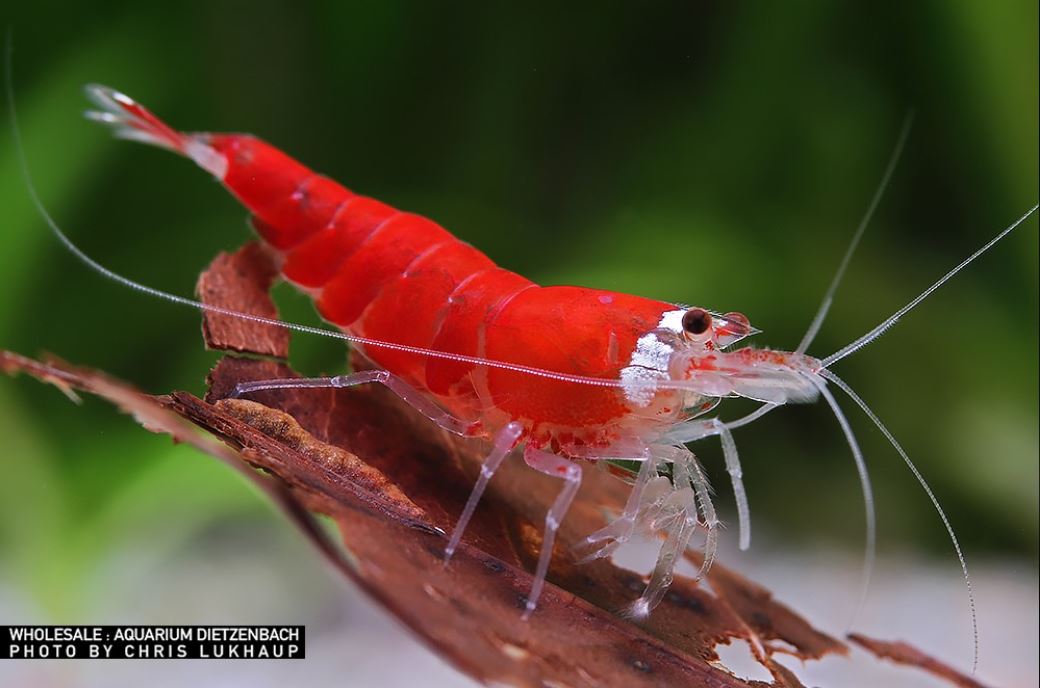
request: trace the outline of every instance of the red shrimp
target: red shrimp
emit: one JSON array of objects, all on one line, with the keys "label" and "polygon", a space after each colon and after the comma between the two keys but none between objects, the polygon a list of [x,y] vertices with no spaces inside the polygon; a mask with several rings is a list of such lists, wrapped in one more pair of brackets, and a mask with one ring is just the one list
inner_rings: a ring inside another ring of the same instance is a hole
[{"label": "red shrimp", "polygon": [[[542,286],[501,267],[430,220],[358,195],[250,135],[178,133],[127,96],[98,85],[87,90],[100,109],[87,115],[114,127],[116,135],[164,147],[190,158],[224,184],[249,210],[259,236],[278,254],[283,277],[314,297],[319,312],[378,367],[374,370],[328,378],[259,381],[238,386],[237,395],[273,388],[384,384],[439,425],[457,434],[488,439],[493,446],[445,551],[450,558],[495,468],[519,445],[528,466],[563,480],[562,490],[546,516],[542,548],[524,616],[532,614],[543,587],[557,530],[580,484],[583,461],[628,459],[642,462],[622,516],[584,541],[587,558],[607,556],[638,530],[659,531],[665,538],[645,591],[627,610],[636,617],[645,617],[665,595],[676,561],[698,526],[705,530],[703,574],[712,563],[719,525],[702,469],[686,443],[713,435],[720,438],[736,498],[742,549],[750,543],[750,528],[739,460],[731,431],[783,404],[825,399],[843,429],[859,471],[865,499],[869,575],[874,536],[872,496],[862,452],[827,383],[846,391],[888,438],[925,489],[946,526],[967,581],[967,569],[952,527],[931,491],[906,454],[868,406],[828,368],[878,337],[932,292],[1029,217],[1035,207],[882,324],[832,355],[819,360],[804,353],[823,321],[844,268],[891,173],[910,124],[906,125],[879,190],[802,344],[793,352],[730,347],[756,331],[742,313],[720,313],[603,290],[564,286]],[[764,402],[753,414],[729,423],[700,417],[722,398],[737,395]],[[145,287],[101,268],[72,244],[43,212],[58,237],[92,267],[125,284],[174,301],[265,322],[262,318],[216,309]],[[659,475],[660,466],[672,463],[671,480]]]}]

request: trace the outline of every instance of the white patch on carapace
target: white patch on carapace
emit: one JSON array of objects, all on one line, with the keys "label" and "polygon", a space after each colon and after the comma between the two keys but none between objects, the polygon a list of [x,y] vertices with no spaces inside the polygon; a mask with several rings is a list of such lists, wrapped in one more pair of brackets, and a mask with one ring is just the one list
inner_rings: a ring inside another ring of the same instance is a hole
[{"label": "white patch on carapace", "polygon": [[630,365],[654,370],[667,372],[670,359],[673,352],[673,348],[659,339],[654,332],[645,335],[639,339],[630,361]]},{"label": "white patch on carapace", "polygon": [[682,322],[683,317],[688,309],[680,309],[678,310],[668,311],[662,314],[661,318],[658,325],[658,329],[666,329],[678,334],[683,331]]},{"label": "white patch on carapace", "polygon": [[[669,380],[669,364],[674,350],[672,346],[660,340],[655,331],[651,332],[638,339],[628,366],[619,371],[625,397],[633,404],[639,407],[647,407],[654,398],[659,380]],[[664,313],[658,328],[670,330],[674,318],[672,312]],[[681,314],[678,326],[681,328]],[[680,314],[685,311],[676,311]]]},{"label": "white patch on carapace", "polygon": [[625,396],[629,402],[638,407],[645,408],[651,403],[656,392],[658,381],[667,378],[667,375],[658,371],[634,366],[630,366],[620,370],[620,378]]}]

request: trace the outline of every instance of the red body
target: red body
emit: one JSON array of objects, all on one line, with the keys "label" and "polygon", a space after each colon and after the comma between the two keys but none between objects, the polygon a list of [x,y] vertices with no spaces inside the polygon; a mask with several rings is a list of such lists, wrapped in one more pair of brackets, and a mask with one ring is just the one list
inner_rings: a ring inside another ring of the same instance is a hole
[{"label": "red body", "polygon": [[[430,220],[356,194],[249,135],[179,134],[124,94],[95,85],[87,92],[100,109],[87,115],[115,128],[117,135],[178,151],[215,176],[251,211],[257,231],[280,257],[283,276],[313,296],[321,315],[366,345],[366,356],[390,373],[343,380],[342,385],[379,381],[448,430],[494,437],[494,444],[445,550],[454,552],[490,478],[517,442],[524,442],[524,460],[531,468],[566,481],[546,515],[542,547],[524,618],[533,612],[547,575],[557,530],[582,481],[582,468],[572,459],[611,460],[625,457],[643,461],[621,518],[585,539],[592,558],[606,557],[638,530],[667,534],[646,591],[628,610],[634,618],[645,618],[667,591],[674,565],[699,523],[708,531],[700,578],[712,562],[718,521],[703,472],[684,442],[718,434],[737,498],[742,548],[748,543],[747,508],[738,456],[729,430],[781,404],[826,394],[819,363],[799,354],[724,349],[754,332],[745,316],[738,313],[716,314],[639,297],[579,287],[543,287],[504,269]],[[740,396],[767,402],[759,411],[728,425],[716,419],[694,420],[724,396]],[[303,384],[268,379],[236,388],[237,393]],[[672,463],[671,481],[658,482],[659,461]],[[858,459],[862,460],[832,397],[828,396]],[[305,386],[333,386],[323,378]],[[451,419],[429,403],[442,405]]]},{"label": "red body", "polygon": [[[519,275],[496,266],[489,258],[430,220],[361,196],[314,172],[264,142],[250,136],[210,135],[202,139],[228,159],[224,183],[254,215],[257,232],[282,256],[284,277],[312,294],[323,317],[351,334],[436,350],[509,362],[577,375],[616,378],[627,364],[639,338],[656,327],[663,313],[676,309],[673,304],[617,293],[574,287],[542,287]],[[620,389],[586,386],[393,350],[370,348],[365,354],[377,364],[432,395],[457,416],[484,421],[485,432],[509,420],[522,421],[535,442],[558,444],[607,443],[611,428],[633,412]]]}]

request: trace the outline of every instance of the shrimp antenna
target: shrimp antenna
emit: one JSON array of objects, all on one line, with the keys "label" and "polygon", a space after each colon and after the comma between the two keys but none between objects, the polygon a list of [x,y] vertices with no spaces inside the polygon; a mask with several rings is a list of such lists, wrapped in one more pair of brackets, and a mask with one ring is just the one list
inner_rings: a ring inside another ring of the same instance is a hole
[{"label": "shrimp antenna", "polygon": [[859,395],[854,392],[851,387],[835,374],[827,369],[820,369],[819,374],[843,390],[864,412],[882,433],[904,461],[925,492],[938,513],[956,553],[967,589],[973,636],[973,651],[972,674],[977,670],[979,649],[979,635],[974,591],[964,555],[951,523],[935,494],[919,470],[893,435]]},{"label": "shrimp antenna", "polygon": [[818,333],[832,305],[834,295],[838,288],[853,255],[882,198],[900,159],[914,121],[914,112],[911,108],[906,114],[898,138],[880,182],[867,209],[858,226],[816,314],[796,350],[800,354],[806,351]]},{"label": "shrimp antenna", "polygon": [[830,407],[842,430],[852,453],[860,482],[864,503],[866,531],[864,561],[861,577],[860,597],[848,625],[850,630],[864,608],[873,572],[876,556],[876,513],[872,487],[864,456],[848,421],[837,402],[824,383],[811,375],[808,379],[815,385]]},{"label": "shrimp antenna", "polygon": [[[864,233],[879,205],[901,157],[914,121],[914,112],[912,108],[906,113],[896,142],[879,183],[865,213],[862,217],[814,317],[796,350],[797,354],[803,354],[815,339],[828,314],[836,292]],[[849,623],[851,629],[865,606],[876,558],[876,511],[871,484],[864,457],[847,420],[833,397],[823,384],[818,387],[837,419],[852,452],[860,482],[864,501],[866,524],[865,550],[859,599]]]},{"label": "shrimp antenna", "polygon": [[850,355],[878,338],[894,325],[904,315],[918,305],[955,275],[1015,229],[1033,214],[1040,206],[1034,205],[1033,207],[975,252],[947,273],[936,282],[907,304],[864,335],[823,359],[821,363],[823,368],[828,368],[834,363]]}]

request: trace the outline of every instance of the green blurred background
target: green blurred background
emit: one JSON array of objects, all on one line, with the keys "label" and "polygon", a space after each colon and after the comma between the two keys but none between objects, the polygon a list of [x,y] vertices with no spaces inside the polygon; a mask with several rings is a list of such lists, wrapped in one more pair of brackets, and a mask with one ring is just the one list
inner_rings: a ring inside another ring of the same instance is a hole
[{"label": "green blurred background", "polygon": [[[74,240],[102,263],[147,284],[185,295],[214,253],[235,248],[250,237],[241,208],[195,167],[160,151],[118,141],[82,119],[82,84],[97,81],[125,90],[183,129],[250,131],[360,192],[430,216],[502,264],[545,284],[572,283],[745,312],[764,331],[757,344],[793,348],[800,338],[881,175],[906,109],[916,107],[917,121],[907,151],[812,352],[824,356],[869,329],[1036,202],[1038,183],[1037,2],[932,2],[912,3],[679,3],[663,8],[560,10],[397,2],[367,3],[211,2],[164,9],[137,2],[74,5],[20,4],[3,13],[15,36],[15,87],[29,162],[45,203]],[[1035,218],[877,342],[835,368],[891,426],[936,489],[972,561],[1012,560],[1035,573],[1038,535],[1038,232]],[[239,478],[209,459],[144,431],[96,399],[77,408],[53,389],[25,378],[0,380],[0,578],[55,618],[77,618],[100,562],[134,541],[174,551],[223,523],[275,523],[277,517]],[[150,391],[203,390],[203,376],[216,357],[201,348],[197,313],[134,294],[102,280],[61,250],[27,201],[6,127],[0,150],[0,346],[33,356],[47,350],[75,363],[96,366]],[[777,546],[861,549],[862,509],[852,462],[834,420],[821,406],[784,409],[737,433],[757,536]],[[893,451],[846,402],[867,454],[876,487],[881,551],[934,555],[955,571],[950,545],[927,499]],[[294,361],[306,373],[341,370],[346,359],[338,343],[295,336]],[[720,452],[710,443],[699,451],[713,473],[723,512],[733,514]],[[278,294],[289,319],[318,322],[307,300],[282,287]],[[724,403],[722,417],[735,417],[745,406]]]}]

